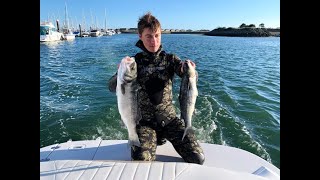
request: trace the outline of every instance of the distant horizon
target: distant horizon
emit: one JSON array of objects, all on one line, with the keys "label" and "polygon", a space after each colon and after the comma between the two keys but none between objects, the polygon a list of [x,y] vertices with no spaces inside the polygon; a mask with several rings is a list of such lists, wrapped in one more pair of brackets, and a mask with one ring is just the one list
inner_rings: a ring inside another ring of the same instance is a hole
[{"label": "distant horizon", "polygon": [[171,1],[167,0],[156,0],[152,1],[134,0],[124,0],[120,1],[110,0],[111,1],[95,0],[90,2],[82,0],[40,0],[40,22],[50,20],[54,23],[58,18],[60,23],[65,22],[65,3],[67,6],[67,11],[69,20],[69,24],[78,29],[79,23],[86,28],[93,27],[113,29],[126,28],[136,28],[139,17],[149,11],[159,20],[163,29],[190,29],[194,31],[199,30],[212,30],[221,27],[238,27],[243,23],[248,25],[253,24],[258,28],[261,23],[265,24],[265,28],[280,28],[280,0],[229,0],[228,2],[223,0],[201,0],[189,2],[178,0]]}]

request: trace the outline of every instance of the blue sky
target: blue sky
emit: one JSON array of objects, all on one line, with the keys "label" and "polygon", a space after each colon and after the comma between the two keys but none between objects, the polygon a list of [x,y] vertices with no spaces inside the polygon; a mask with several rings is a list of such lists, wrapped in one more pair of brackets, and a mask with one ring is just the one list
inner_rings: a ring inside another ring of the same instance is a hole
[{"label": "blue sky", "polygon": [[[40,0],[40,21],[51,19],[59,19],[62,23],[65,17],[64,12],[65,2],[67,5],[69,19],[72,24],[84,24],[83,17],[85,17],[85,23],[87,27],[96,22],[99,27],[104,28],[106,19],[107,28],[126,28],[137,27],[138,18],[148,11],[157,17],[161,23],[162,29],[190,29],[195,30],[206,29],[211,30],[220,27],[238,27],[243,23],[248,24],[254,24],[257,28],[260,23],[264,23],[265,27],[275,28],[280,27],[280,0]],[[105,17],[106,10],[106,18]]]}]

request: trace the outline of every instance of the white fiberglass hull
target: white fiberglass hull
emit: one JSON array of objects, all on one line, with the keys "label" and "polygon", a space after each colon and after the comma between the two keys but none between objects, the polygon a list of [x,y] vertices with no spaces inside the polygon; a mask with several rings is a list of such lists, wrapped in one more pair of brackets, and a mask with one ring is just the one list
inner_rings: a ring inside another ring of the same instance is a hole
[{"label": "white fiberglass hull", "polygon": [[[176,179],[191,179],[195,178],[206,179],[212,179],[214,176],[217,179],[233,179],[237,176],[237,179],[280,179],[280,169],[261,158],[249,152],[236,148],[220,145],[204,143],[200,143],[205,155],[205,161],[203,165],[185,163],[181,157],[176,152],[170,142],[158,147],[156,152],[157,158],[155,162],[147,162],[131,161],[130,148],[127,144],[127,140],[103,140],[99,138],[95,140],[79,141],[70,141],[63,143],[51,145],[46,147],[40,148],[40,179],[49,179],[53,177],[60,177],[61,172],[75,176],[83,174],[91,174],[89,179],[100,179],[100,177],[106,178],[109,173],[117,173],[121,176],[128,177],[123,174],[134,172],[139,170],[142,173],[148,173],[153,166],[152,173],[155,176],[160,176]],[[188,169],[183,171],[178,174],[171,175],[165,174],[174,169],[176,170],[172,172],[178,173],[179,167]],[[132,176],[127,179],[139,179],[139,176]],[[148,179],[156,178],[153,175],[144,177]],[[63,179],[67,176],[63,176],[55,179]],[[95,173],[101,173],[96,177]],[[167,168],[166,172],[163,168]],[[137,169],[139,166],[141,169]]]},{"label": "white fiberglass hull", "polygon": [[63,38],[62,32],[61,34],[46,35],[40,35],[40,42],[48,42],[57,41],[61,41]]}]

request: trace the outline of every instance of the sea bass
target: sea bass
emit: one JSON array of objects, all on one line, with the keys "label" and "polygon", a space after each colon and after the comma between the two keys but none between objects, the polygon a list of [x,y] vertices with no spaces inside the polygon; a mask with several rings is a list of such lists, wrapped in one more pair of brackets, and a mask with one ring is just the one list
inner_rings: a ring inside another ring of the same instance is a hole
[{"label": "sea bass", "polygon": [[184,72],[181,81],[180,91],[179,98],[181,114],[181,119],[183,119],[185,123],[185,130],[182,139],[183,140],[186,134],[193,130],[192,129],[191,124],[192,118],[195,108],[196,99],[198,95],[197,84],[197,80],[198,74],[196,70],[195,69],[195,64],[189,60],[186,60],[184,64],[182,66],[182,72]]},{"label": "sea bass", "polygon": [[119,65],[117,75],[117,82],[116,91],[118,107],[119,112],[122,120],[126,126],[128,133],[129,138],[128,143],[131,146],[135,145],[140,147],[140,142],[137,134],[136,127],[140,120],[141,116],[138,106],[137,97],[137,92],[138,88],[136,79],[137,77],[137,65],[134,58],[131,58],[127,56],[123,59]]}]

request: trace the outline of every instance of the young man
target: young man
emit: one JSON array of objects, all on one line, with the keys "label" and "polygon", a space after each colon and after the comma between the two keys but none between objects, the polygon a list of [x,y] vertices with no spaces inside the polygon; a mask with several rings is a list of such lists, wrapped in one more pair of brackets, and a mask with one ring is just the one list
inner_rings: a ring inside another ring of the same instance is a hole
[{"label": "young man", "polygon": [[[192,163],[203,164],[205,159],[203,151],[197,141],[194,133],[188,133],[182,141],[182,137],[184,133],[185,125],[182,119],[176,117],[176,113],[172,101],[172,84],[174,73],[181,77],[183,72],[181,70],[183,62],[175,54],[168,54],[162,50],[161,39],[161,27],[160,23],[150,12],[139,18],[138,28],[140,40],[135,44],[143,51],[134,55],[137,66],[137,80],[139,88],[138,93],[138,104],[141,112],[142,118],[136,128],[141,145],[141,147],[133,146],[131,149],[131,156],[133,160],[154,161],[156,158],[156,146],[165,143],[165,139],[170,141],[180,156],[187,162]],[[109,79],[109,89],[112,93],[116,91],[117,77],[117,73]]]}]

